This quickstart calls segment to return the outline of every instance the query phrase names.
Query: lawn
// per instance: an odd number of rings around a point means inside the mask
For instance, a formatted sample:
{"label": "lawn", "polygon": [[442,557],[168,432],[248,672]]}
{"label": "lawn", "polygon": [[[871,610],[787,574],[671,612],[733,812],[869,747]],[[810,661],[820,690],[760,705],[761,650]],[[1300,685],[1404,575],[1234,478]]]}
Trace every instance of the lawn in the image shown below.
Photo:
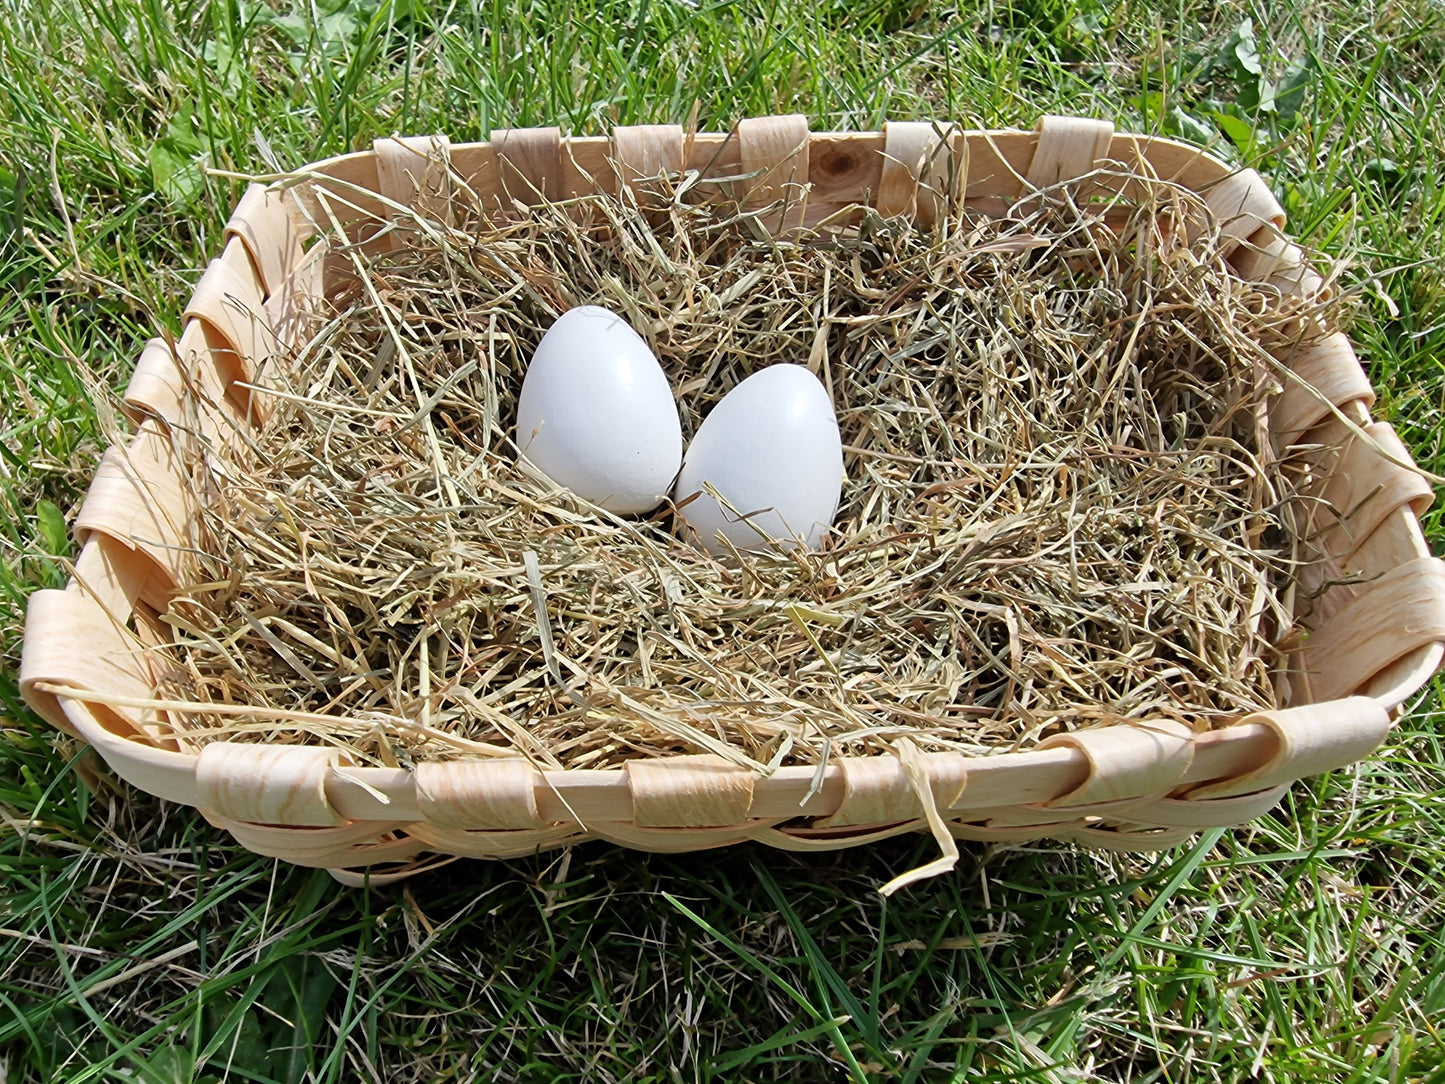
{"label": "lawn", "polygon": [[[910,0],[536,2],[436,8],[409,0],[185,0],[0,0],[0,891],[0,1081],[658,1081],[1445,1081],[1445,777],[1439,685],[1429,688],[1369,762],[1299,784],[1269,817],[1156,855],[1110,856],[1053,844],[964,848],[957,871],[882,899],[877,886],[935,853],[923,837],[812,857],[747,846],[697,855],[649,856],[595,844],[518,861],[459,862],[395,886],[356,891],[326,875],[254,857],[192,812],[134,792],[21,704],[16,680],[26,594],[64,581],[70,516],[119,417],[106,392],[122,387],[141,345],[160,328],[174,328],[248,175],[282,170],[398,132],[481,139],[493,128],[553,124],[580,133],[657,120],[723,130],[745,115],[803,111],[816,130],[876,128],[883,119],[951,118],[986,127],[1031,126],[1041,112],[1088,114],[1194,141],[1265,174],[1291,216],[1290,232],[1337,259],[1358,311],[1353,337],[1381,396],[1375,412],[1395,424],[1425,468],[1444,473],[1445,348],[1444,7],[1435,0],[1153,7],[1138,0],[1034,0],[935,7]],[[1425,519],[1437,553],[1445,536],[1437,510]]]}

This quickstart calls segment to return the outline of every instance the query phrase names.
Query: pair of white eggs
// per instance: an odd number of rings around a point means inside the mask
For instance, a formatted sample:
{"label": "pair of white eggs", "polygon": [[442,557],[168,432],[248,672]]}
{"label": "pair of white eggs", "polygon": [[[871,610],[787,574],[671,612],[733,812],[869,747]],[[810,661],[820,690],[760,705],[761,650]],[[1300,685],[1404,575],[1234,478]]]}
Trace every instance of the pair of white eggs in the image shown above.
{"label": "pair of white eggs", "polygon": [[741,550],[764,550],[772,544],[817,546],[836,515],[843,478],[842,448],[836,417],[825,388],[807,368],[790,364],[772,364],[740,382],[707,415],[684,454],[678,412],[669,382],[649,347],[622,317],[595,305],[566,311],[546,332],[525,374],[517,411],[517,444],[522,453],[547,476],[591,502],[620,515],[649,512],[671,496],[701,545],[716,556],[729,552],[723,538]]}

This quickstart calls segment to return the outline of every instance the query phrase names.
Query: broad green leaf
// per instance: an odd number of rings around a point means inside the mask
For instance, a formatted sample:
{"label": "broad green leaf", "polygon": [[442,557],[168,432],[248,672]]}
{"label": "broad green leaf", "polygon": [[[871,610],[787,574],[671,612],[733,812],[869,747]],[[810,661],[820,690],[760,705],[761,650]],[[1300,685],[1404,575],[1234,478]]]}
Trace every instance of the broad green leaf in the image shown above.
{"label": "broad green leaf", "polygon": [[283,1057],[281,1078],[289,1082],[303,1082],[315,1047],[324,1040],[322,1028],[327,1006],[337,985],[336,979],[320,960],[312,955],[291,957],[284,961],[271,983],[268,1000],[271,1004],[285,1006],[285,1015],[292,1021],[289,1034],[280,1030],[272,1044],[275,1052]]}
{"label": "broad green leaf", "polygon": [[36,506],[36,515],[39,532],[47,554],[58,556],[68,555],[71,549],[68,528],[63,513],[57,505],[47,500],[40,500]]}
{"label": "broad green leaf", "polygon": [[1394,160],[1384,157],[1371,159],[1365,162],[1362,168],[1366,175],[1383,183],[1397,181],[1401,174],[1400,166]]}
{"label": "broad green leaf", "polygon": [[203,184],[201,161],[207,148],[194,127],[199,106],[184,97],[177,105],[164,134],[153,145],[148,155],[154,185],[174,203],[187,204],[198,195]]}
{"label": "broad green leaf", "polygon": [[1266,79],[1259,77],[1246,77],[1241,79],[1235,104],[1246,116],[1255,116],[1262,111],[1272,111],[1273,88]]}
{"label": "broad green leaf", "polygon": [[1242,71],[1251,75],[1258,76],[1264,74],[1259,56],[1252,18],[1246,18],[1239,25],[1231,37],[1229,46],[1233,57]]}
{"label": "broad green leaf", "polygon": [[1182,107],[1176,105],[1171,107],[1166,119],[1166,128],[1171,134],[1176,134],[1201,145],[1207,145],[1214,140],[1215,132],[1206,124],[1185,111]]}
{"label": "broad green leaf", "polygon": [[1307,93],[1314,82],[1315,72],[1312,58],[1307,57],[1289,65],[1275,90],[1275,106],[1282,119],[1291,120],[1303,107]]}
{"label": "broad green leaf", "polygon": [[199,193],[203,183],[198,154],[178,147],[171,139],[167,138],[154,143],[147,155],[155,188],[173,202],[180,204],[190,203]]}
{"label": "broad green leaf", "polygon": [[1254,142],[1254,126],[1242,117],[1226,111],[1215,111],[1210,114],[1220,130],[1242,153],[1247,153]]}
{"label": "broad green leaf", "polygon": [[152,1084],[192,1084],[196,1079],[196,1068],[192,1053],[187,1049],[178,1045],[171,1044],[159,1047],[144,1062],[145,1069],[140,1078]]}

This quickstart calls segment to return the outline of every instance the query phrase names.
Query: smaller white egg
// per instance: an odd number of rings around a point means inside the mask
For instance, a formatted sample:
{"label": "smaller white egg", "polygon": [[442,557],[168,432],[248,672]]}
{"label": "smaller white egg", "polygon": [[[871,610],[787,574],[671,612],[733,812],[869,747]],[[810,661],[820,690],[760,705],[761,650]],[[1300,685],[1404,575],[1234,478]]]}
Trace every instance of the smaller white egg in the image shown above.
{"label": "smaller white egg", "polygon": [[651,349],[623,318],[599,306],[580,306],[565,313],[544,333],[525,375],[517,407],[517,445],[522,454],[549,477],[589,501],[617,514],[649,512],[665,499],[682,459],[682,435],[677,409],[668,380]]}
{"label": "smaller white egg", "polygon": [[[771,537],[790,549],[800,542],[815,549],[836,515],[843,479],[842,447],[836,416],[824,385],[805,367],[780,363],[761,370],[738,384],[707,415],[688,448],[672,497],[702,546],[715,556],[729,552],[718,536],[724,536],[740,550],[766,550]],[[703,488],[707,482],[731,508],[726,507]]]}

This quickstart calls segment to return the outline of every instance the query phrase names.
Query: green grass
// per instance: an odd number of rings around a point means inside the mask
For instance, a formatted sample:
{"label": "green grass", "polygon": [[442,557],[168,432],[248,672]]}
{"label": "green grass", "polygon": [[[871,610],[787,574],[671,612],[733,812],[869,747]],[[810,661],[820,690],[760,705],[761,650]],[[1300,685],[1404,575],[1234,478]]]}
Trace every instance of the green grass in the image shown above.
{"label": "green grass", "polygon": [[[73,510],[105,442],[91,387],[120,387],[144,339],[176,322],[240,187],[199,167],[257,173],[360,147],[392,131],[482,138],[492,127],[558,124],[574,132],[696,115],[707,129],[768,111],[805,111],[816,128],[873,128],[884,118],[954,117],[986,125],[1029,124],[1043,111],[1094,113],[1129,128],[1178,133],[1263,170],[1288,207],[1294,232],[1346,261],[1343,283],[1359,297],[1355,338],[1392,420],[1430,470],[1445,471],[1444,119],[1445,9],[1431,0],[1373,6],[1325,0],[1259,8],[1047,0],[937,7],[898,0],[804,4],[654,0],[431,6],[409,1],[215,2],[0,0],[0,816],[0,1081],[342,1081],[631,1080],[1445,1081],[1445,776],[1437,686],[1369,763],[1298,785],[1273,816],[1156,856],[1109,857],[1061,846],[965,847],[958,871],[882,901],[876,886],[934,853],[924,838],[805,858],[749,846],[684,857],[647,856],[596,844],[520,862],[459,862],[399,886],[366,892],[251,856],[192,812],[133,792],[23,708],[15,684],[25,595],[64,579],[58,511]],[[1445,527],[1435,512],[1426,525],[1438,549]]]}

